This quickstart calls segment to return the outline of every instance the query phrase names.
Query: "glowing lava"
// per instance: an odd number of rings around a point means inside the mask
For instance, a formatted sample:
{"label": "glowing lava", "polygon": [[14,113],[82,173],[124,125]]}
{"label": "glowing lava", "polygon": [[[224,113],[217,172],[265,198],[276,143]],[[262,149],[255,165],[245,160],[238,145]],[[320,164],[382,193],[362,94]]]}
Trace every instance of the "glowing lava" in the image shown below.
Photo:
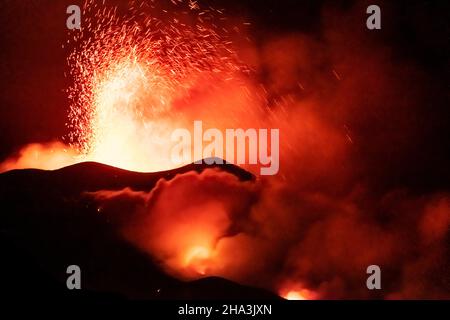
{"label": "glowing lava", "polygon": [[[84,161],[95,161],[129,170],[145,172],[171,169],[188,163],[173,163],[170,152],[174,144],[169,137],[176,128],[191,124],[194,113],[205,106],[198,103],[215,96],[214,87],[225,91],[226,83],[236,83],[235,79],[247,69],[239,60],[226,35],[229,31],[215,22],[224,19],[221,11],[209,7],[205,12],[190,1],[172,1],[164,4],[156,1],[133,1],[129,3],[127,11],[122,14],[117,7],[110,7],[88,0],[83,7],[83,28],[69,34],[74,37],[65,46],[70,52],[67,60],[69,69],[68,75],[72,84],[67,91],[70,104],[68,145],[60,144],[39,147],[39,157],[35,153],[36,147],[23,148],[17,158],[12,158],[2,164],[0,170],[5,171],[16,168],[29,168],[56,169]],[[220,15],[220,19],[212,17]]]}
{"label": "glowing lava", "polygon": [[307,299],[302,293],[295,291],[289,291],[284,297],[285,299],[290,300],[307,300]]}
{"label": "glowing lava", "polygon": [[296,286],[295,288],[287,289],[282,289],[280,293],[280,296],[287,300],[308,300],[317,299],[317,294],[312,291],[303,288],[299,288]]}
{"label": "glowing lava", "polygon": [[120,63],[111,70],[108,70],[101,80],[95,81],[93,109],[90,125],[92,127],[87,157],[92,160],[135,171],[156,171],[171,168],[170,156],[170,124],[167,120],[161,119],[157,120],[159,115],[169,107],[171,96],[168,91],[163,88],[164,78],[158,77],[144,66],[131,58]]}
{"label": "glowing lava", "polygon": [[[170,3],[174,8],[169,12],[155,8],[156,4],[141,3],[137,12],[132,4],[127,15],[119,17],[116,8],[97,8],[95,3],[88,3],[83,14],[90,29],[75,33],[73,40],[75,47],[68,59],[73,84],[68,91],[71,102],[70,122],[72,146],[79,150],[87,160],[95,161],[134,171],[159,171],[181,166],[170,161],[170,152],[172,145],[170,135],[187,116],[179,109],[189,110],[192,106],[187,103],[193,92],[210,88],[211,84],[232,79],[233,73],[241,70],[229,42],[212,27],[204,23],[212,11],[202,12],[182,1]],[[157,18],[161,10],[167,14],[164,20]],[[189,10],[188,23],[184,10]]]}
{"label": "glowing lava", "polygon": [[205,275],[207,270],[209,260],[212,254],[210,249],[206,247],[202,246],[196,246],[187,251],[185,258],[185,266],[193,269],[201,275]]}

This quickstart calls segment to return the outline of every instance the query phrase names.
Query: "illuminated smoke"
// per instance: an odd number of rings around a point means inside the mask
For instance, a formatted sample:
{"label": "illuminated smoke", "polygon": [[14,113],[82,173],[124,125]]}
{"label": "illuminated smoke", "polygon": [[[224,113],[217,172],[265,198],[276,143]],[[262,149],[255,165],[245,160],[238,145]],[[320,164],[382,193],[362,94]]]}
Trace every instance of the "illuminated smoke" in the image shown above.
{"label": "illuminated smoke", "polygon": [[69,146],[57,141],[44,144],[32,143],[22,148],[17,155],[11,156],[0,164],[0,172],[2,172],[14,169],[35,168],[50,170],[77,163],[81,157],[78,152]]}

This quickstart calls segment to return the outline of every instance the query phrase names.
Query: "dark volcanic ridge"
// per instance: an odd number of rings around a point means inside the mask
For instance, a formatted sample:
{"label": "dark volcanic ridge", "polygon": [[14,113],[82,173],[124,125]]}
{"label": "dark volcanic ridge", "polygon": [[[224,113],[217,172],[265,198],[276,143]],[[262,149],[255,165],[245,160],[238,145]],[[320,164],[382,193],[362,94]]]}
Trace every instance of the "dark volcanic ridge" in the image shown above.
{"label": "dark volcanic ridge", "polygon": [[[261,289],[244,286],[221,278],[211,277],[189,282],[180,281],[164,273],[148,254],[142,252],[124,240],[105,216],[99,215],[96,206],[79,196],[82,192],[101,190],[119,190],[127,187],[137,191],[150,191],[161,178],[169,180],[176,176],[193,170],[199,172],[212,167],[218,170],[224,170],[235,175],[242,181],[255,179],[252,174],[232,164],[216,165],[202,165],[192,164],[173,170],[151,173],[140,173],[128,171],[93,162],[84,162],[57,170],[49,171],[33,169],[13,170],[0,174],[0,199],[3,206],[0,223],[0,244],[3,257],[0,270],[3,276],[2,289],[7,292],[10,299],[32,298],[37,299],[56,299],[77,298],[83,300],[149,299],[279,299],[276,295]],[[82,290],[67,290],[66,285],[66,267],[73,264],[79,265],[82,271]]]}

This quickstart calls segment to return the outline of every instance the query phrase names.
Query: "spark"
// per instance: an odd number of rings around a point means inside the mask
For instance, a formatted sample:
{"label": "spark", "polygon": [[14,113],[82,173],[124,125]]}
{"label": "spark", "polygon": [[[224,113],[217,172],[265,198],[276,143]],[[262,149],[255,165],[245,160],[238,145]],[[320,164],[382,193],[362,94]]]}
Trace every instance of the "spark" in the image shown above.
{"label": "spark", "polygon": [[[230,41],[219,31],[219,27],[214,27],[202,22],[222,12],[216,10],[200,10],[196,1],[172,0],[173,10],[166,12],[173,17],[157,18],[164,9],[158,9],[155,0],[147,4],[141,1],[129,2],[129,10],[121,16],[117,7],[110,7],[88,0],[83,7],[86,27],[80,32],[75,33],[71,42],[73,50],[67,59],[73,84],[67,91],[71,104],[69,115],[70,142],[87,160],[96,161],[135,171],[151,171],[169,169],[174,167],[170,160],[170,134],[176,127],[179,114],[173,104],[188,96],[192,89],[206,82],[229,81],[233,79],[233,74],[243,70],[243,66],[239,63]],[[183,15],[183,5],[194,22],[187,23]]]}

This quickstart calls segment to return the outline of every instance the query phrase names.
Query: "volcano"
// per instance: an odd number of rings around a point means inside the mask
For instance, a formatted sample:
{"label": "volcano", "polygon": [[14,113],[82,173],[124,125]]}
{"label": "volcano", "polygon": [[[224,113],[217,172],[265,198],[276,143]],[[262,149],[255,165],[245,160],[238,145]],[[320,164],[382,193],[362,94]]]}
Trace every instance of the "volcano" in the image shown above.
{"label": "volcano", "polygon": [[[174,170],[152,173],[137,173],[93,162],[85,162],[51,171],[32,169],[13,170],[0,174],[0,197],[3,208],[1,215],[1,250],[3,255],[1,270],[3,276],[2,289],[12,299],[22,298],[55,299],[77,298],[85,300],[150,299],[213,299],[228,298],[279,299],[276,295],[262,289],[244,286],[222,278],[208,277],[192,281],[183,281],[166,274],[152,258],[129,243],[120,236],[116,226],[107,215],[103,215],[100,208],[90,199],[83,196],[86,192],[93,192],[99,190],[120,190],[127,187],[135,191],[151,191],[160,179],[171,180],[177,175],[192,171],[201,172],[206,169],[211,169],[231,173],[242,181],[251,181],[255,177],[250,173],[232,164],[216,165],[189,165]],[[82,290],[67,290],[66,285],[66,267],[74,264],[81,267]],[[123,211],[121,219],[127,219],[127,213]]]}

